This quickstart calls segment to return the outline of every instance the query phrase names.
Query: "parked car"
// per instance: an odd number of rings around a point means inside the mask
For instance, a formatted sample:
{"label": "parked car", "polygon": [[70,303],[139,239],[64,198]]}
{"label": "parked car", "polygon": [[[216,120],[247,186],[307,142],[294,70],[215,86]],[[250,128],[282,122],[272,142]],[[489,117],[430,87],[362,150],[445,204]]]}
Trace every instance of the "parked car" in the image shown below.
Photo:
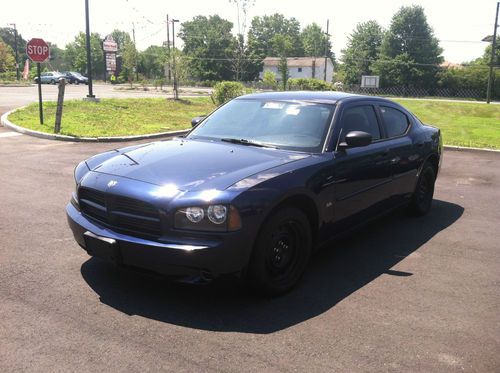
{"label": "parked car", "polygon": [[78,84],[82,83],[84,84],[88,84],[88,78],[77,72],[67,71],[62,73],[69,84]]}
{"label": "parked car", "polygon": [[387,99],[332,92],[283,92],[246,95],[232,100],[204,118],[195,120],[195,127],[184,137],[126,147],[99,154],[79,163],[75,170],[76,189],[66,208],[69,223],[77,243],[91,255],[109,260],[121,266],[140,268],[174,276],[183,281],[207,281],[225,274],[237,274],[266,294],[282,294],[298,283],[315,248],[329,245],[338,236],[359,227],[374,217],[403,206],[416,215],[425,215],[431,207],[435,182],[442,159],[442,141],[439,129],[426,125],[402,106]]}
{"label": "parked car", "polygon": [[[44,72],[40,74],[40,79],[42,84],[54,84],[58,83],[61,78],[64,78],[64,75],[59,72],[53,71],[51,72]],[[35,83],[38,83],[38,77],[35,77],[34,80]]]}

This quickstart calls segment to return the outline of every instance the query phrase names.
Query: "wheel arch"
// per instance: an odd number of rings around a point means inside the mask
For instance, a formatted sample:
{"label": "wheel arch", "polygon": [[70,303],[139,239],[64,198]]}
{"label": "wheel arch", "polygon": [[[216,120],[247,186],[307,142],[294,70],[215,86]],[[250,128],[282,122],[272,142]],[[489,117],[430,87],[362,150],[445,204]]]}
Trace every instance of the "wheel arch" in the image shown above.
{"label": "wheel arch", "polygon": [[313,249],[316,245],[319,228],[319,215],[318,208],[312,197],[308,196],[307,194],[301,193],[297,193],[286,197],[280,201],[269,210],[267,214],[263,224],[276,212],[281,209],[288,207],[293,207],[298,209],[302,211],[306,216],[310,224],[311,229]]}

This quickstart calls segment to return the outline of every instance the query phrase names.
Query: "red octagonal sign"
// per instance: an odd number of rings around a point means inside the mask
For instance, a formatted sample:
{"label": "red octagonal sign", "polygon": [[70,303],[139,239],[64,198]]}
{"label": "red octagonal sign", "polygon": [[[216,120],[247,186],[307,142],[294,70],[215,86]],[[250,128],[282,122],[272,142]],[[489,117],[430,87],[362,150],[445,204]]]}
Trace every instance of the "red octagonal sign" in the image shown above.
{"label": "red octagonal sign", "polygon": [[43,62],[48,59],[50,54],[49,47],[46,42],[42,39],[37,38],[33,38],[27,43],[26,48],[26,52],[29,58],[34,62],[38,63]]}

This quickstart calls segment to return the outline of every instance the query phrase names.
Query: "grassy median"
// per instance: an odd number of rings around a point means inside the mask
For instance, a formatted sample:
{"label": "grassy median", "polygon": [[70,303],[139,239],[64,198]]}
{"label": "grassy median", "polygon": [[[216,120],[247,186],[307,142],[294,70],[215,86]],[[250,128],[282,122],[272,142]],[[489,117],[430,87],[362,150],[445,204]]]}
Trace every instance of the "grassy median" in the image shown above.
{"label": "grassy median", "polygon": [[[210,98],[205,97],[201,98],[193,98],[176,101],[160,98],[126,99],[102,99],[98,103],[79,100],[69,100],[64,103],[61,131],[63,135],[94,137],[136,135],[186,129],[191,127],[191,119],[200,115],[207,114],[213,110],[214,106]],[[9,116],[9,120],[18,125],[35,130],[53,134],[56,108],[56,102],[44,102],[44,126],[39,123],[38,103],[32,104],[23,109],[17,111]]]}
{"label": "grassy median", "polygon": [[442,132],[445,145],[453,145],[469,147],[500,149],[500,105],[494,104],[455,102],[449,102],[433,100],[416,100],[394,99],[416,115],[422,121],[440,128]]}
{"label": "grassy median", "polygon": [[[215,108],[209,97],[192,98],[176,102],[160,98],[126,99],[103,99],[98,104],[79,100],[69,100],[65,102],[64,107],[61,134],[77,136],[109,136],[134,135],[177,130],[190,128],[190,121],[193,117],[209,113]],[[449,102],[434,100],[417,100],[395,99],[415,114],[424,122],[441,128],[445,144],[462,146],[500,149],[500,105],[479,103]],[[45,125],[40,125],[38,119],[38,105],[34,104],[16,112],[9,117],[11,121],[21,126],[44,132],[53,133],[56,104],[52,102],[44,102]]]}

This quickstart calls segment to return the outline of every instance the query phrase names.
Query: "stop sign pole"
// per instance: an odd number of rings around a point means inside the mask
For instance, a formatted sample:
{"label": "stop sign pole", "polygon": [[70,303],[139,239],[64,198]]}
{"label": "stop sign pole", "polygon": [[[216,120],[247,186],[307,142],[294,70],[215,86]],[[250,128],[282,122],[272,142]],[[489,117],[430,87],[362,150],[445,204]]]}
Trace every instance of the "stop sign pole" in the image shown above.
{"label": "stop sign pole", "polygon": [[38,88],[39,104],[39,108],[40,124],[43,124],[43,111],[42,100],[41,77],[41,70],[40,63],[48,59],[50,54],[48,45],[43,39],[37,38],[33,38],[27,43],[26,48],[26,54],[31,60],[37,64]]}

